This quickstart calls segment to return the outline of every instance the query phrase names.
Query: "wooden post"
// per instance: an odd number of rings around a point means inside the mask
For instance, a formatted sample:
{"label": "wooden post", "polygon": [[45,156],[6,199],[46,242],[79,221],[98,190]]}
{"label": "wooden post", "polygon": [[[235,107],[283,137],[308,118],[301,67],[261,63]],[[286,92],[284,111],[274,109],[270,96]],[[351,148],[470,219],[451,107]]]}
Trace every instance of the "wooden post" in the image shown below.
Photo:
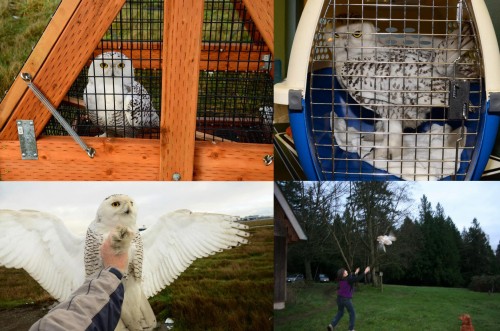
{"label": "wooden post", "polygon": [[164,7],[164,37],[163,50],[162,83],[163,88],[162,97],[160,142],[160,180],[192,180],[193,176],[197,102],[198,98],[199,66],[201,50],[201,40],[204,5],[204,1],[196,0],[165,0]]}
{"label": "wooden post", "polygon": [[381,292],[383,292],[383,272],[381,272],[379,273],[380,277],[381,289]]}

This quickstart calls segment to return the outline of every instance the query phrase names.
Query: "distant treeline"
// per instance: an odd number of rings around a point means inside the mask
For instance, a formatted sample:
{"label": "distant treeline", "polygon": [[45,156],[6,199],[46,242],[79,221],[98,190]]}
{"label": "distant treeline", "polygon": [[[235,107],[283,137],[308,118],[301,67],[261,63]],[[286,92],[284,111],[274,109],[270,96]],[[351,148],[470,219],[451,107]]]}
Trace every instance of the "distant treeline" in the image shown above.
{"label": "distant treeline", "polygon": [[[306,241],[290,245],[288,255],[288,273],[303,273],[308,280],[313,280],[318,273],[326,273],[333,280],[339,267],[355,268],[370,265],[373,270],[370,279],[378,286],[381,280],[379,273],[383,272],[383,282],[395,284],[455,287],[469,287],[474,290],[487,291],[500,291],[500,275],[500,260],[500,242],[495,253],[491,248],[488,237],[481,228],[479,220],[471,219],[471,225],[460,232],[438,202],[434,208],[424,194],[418,206],[418,216],[413,216],[416,205],[409,197],[410,184],[383,182],[280,182],[279,184],[308,238]],[[377,247],[376,236],[393,232],[397,239],[385,252]]]}

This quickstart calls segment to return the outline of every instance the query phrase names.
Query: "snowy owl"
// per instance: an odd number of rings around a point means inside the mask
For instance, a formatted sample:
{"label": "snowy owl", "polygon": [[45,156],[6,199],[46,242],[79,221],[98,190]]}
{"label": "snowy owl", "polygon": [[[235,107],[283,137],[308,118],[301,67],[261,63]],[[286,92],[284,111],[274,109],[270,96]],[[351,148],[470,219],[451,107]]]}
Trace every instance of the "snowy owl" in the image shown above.
{"label": "snowy owl", "polygon": [[135,137],[144,135],[143,130],[157,129],[159,125],[159,118],[158,111],[154,108],[147,90],[138,82],[134,78],[134,70],[131,60],[123,54],[118,52],[106,52],[95,57],[88,70],[88,83],[83,93],[83,98],[88,111],[88,115],[93,124],[99,126],[104,132],[103,136],[124,137]]}
{"label": "snowy owl", "polygon": [[194,213],[187,210],[180,210],[166,214],[147,230],[139,232],[136,220],[137,215],[135,202],[127,195],[112,195],[104,200],[98,208],[95,219],[89,226],[85,237],[78,237],[69,232],[60,219],[48,213],[24,210],[18,211],[0,210],[0,265],[11,268],[23,268],[48,292],[56,299],[60,301],[64,300],[84,282],[86,275],[91,275],[103,268],[99,252],[99,247],[107,236],[118,228],[125,239],[130,235],[129,267],[122,280],[125,288],[125,295],[122,308],[121,319],[115,330],[152,330],[156,325],[155,316],[147,300],[172,282],[195,260],[246,243],[249,234],[244,230],[248,227],[235,222],[235,217],[220,214]]}
{"label": "snowy owl", "polygon": [[382,235],[377,237],[378,247],[385,252],[386,252],[386,250],[385,246],[388,245],[392,245],[393,242],[396,241],[396,237],[391,233],[388,235]]}
{"label": "snowy owl", "polygon": [[[448,106],[448,81],[445,77],[453,63],[472,47],[473,41],[470,34],[462,35],[461,49],[455,48],[459,43],[453,42],[453,38],[441,43],[435,50],[422,48],[414,48],[402,46],[389,46],[381,44],[375,27],[372,23],[364,22],[350,24],[338,27],[334,30],[333,47],[336,74],[340,84],[357,103],[371,110],[379,116],[385,133],[383,145],[388,147],[388,159],[401,159],[402,135],[404,128],[416,129],[422,122],[426,120],[433,107],[443,108]],[[436,62],[436,57],[440,62]]]}

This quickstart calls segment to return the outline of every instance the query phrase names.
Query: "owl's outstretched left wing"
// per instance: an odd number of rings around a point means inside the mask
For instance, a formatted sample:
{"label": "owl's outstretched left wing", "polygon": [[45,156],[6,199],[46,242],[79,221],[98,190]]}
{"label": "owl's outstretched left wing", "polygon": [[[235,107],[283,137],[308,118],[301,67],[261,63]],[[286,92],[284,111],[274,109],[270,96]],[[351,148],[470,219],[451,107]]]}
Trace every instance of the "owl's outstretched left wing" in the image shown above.
{"label": "owl's outstretched left wing", "polygon": [[236,222],[236,217],[226,215],[206,213],[194,213],[188,210],[180,210],[161,216],[158,222],[143,232],[144,251],[143,272],[143,289],[147,298],[152,296],[174,281],[195,259],[208,256],[226,249],[230,249],[236,246],[247,243],[248,232],[243,231],[249,227]]}
{"label": "owl's outstretched left wing", "polygon": [[10,268],[23,268],[50,294],[59,301],[66,299],[79,286],[84,282],[84,274],[83,251],[84,246],[83,237],[79,238],[70,233],[59,218],[45,212],[23,210],[19,211],[7,210],[0,210],[0,265]]}

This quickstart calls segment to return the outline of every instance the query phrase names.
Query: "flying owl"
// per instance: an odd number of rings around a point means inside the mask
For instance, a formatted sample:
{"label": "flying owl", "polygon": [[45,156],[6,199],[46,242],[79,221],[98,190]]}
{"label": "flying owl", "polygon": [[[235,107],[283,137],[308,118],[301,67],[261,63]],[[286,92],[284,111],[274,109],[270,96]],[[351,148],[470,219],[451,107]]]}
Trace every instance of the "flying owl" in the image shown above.
{"label": "flying owl", "polygon": [[155,130],[159,127],[159,115],[151,101],[151,97],[146,89],[134,79],[134,70],[131,60],[123,54],[118,52],[106,52],[95,57],[88,70],[88,83],[83,93],[83,97],[90,120],[105,133],[101,136],[120,137],[136,137]]}
{"label": "flying owl", "polygon": [[137,215],[135,202],[127,195],[112,195],[104,200],[98,208],[95,219],[89,226],[85,237],[78,237],[69,232],[60,219],[48,213],[24,210],[18,211],[0,210],[0,265],[10,268],[23,268],[48,292],[56,299],[60,301],[64,300],[84,282],[86,275],[91,275],[103,268],[99,252],[99,248],[108,235],[117,231],[124,246],[129,241],[129,267],[122,281],[125,288],[125,292],[120,321],[115,330],[152,330],[156,325],[155,316],[147,300],[171,283],[195,260],[246,243],[249,235],[245,230],[249,227],[235,222],[236,218],[228,215],[205,213],[194,213],[187,210],[181,210],[165,214],[153,225],[144,231],[139,232],[136,221]]}
{"label": "flying owl", "polygon": [[393,242],[396,241],[396,237],[391,233],[388,235],[382,235],[377,237],[378,247],[385,252],[386,252],[386,250],[385,246],[388,245],[392,245]]}
{"label": "flying owl", "polygon": [[[472,47],[473,41],[470,33],[464,34],[456,34],[457,38],[461,35],[461,43],[453,42],[453,38],[440,43],[436,50],[396,46],[383,45],[378,39],[378,34],[374,25],[367,22],[353,23],[335,28],[332,41],[335,65],[335,71],[340,84],[358,104],[376,113],[383,124],[384,138],[384,144],[389,149],[386,158],[396,160],[401,159],[402,136],[404,128],[416,129],[421,123],[428,120],[427,116],[434,107],[444,108],[448,106],[449,87],[447,76],[453,63]],[[462,45],[460,49],[456,47]],[[441,62],[436,62],[436,58]]]}

